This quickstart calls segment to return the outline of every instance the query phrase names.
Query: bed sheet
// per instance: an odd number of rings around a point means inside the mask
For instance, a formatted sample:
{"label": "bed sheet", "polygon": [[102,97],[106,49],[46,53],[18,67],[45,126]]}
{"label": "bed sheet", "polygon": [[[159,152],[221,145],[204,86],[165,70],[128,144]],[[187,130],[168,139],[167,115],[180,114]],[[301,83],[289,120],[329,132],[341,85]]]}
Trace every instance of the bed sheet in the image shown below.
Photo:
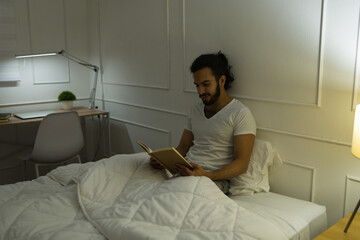
{"label": "bed sheet", "polygon": [[[250,208],[258,206],[262,206],[266,208],[266,211],[274,212],[274,214],[280,214],[287,219],[287,216],[296,216],[300,218],[306,222],[309,227],[309,231],[310,239],[314,238],[327,229],[327,217],[326,210],[325,206],[302,200],[293,198],[272,192],[266,193],[257,193],[253,195],[249,196],[233,196],[230,198],[240,205],[245,205]],[[287,221],[291,221],[290,217]]]}

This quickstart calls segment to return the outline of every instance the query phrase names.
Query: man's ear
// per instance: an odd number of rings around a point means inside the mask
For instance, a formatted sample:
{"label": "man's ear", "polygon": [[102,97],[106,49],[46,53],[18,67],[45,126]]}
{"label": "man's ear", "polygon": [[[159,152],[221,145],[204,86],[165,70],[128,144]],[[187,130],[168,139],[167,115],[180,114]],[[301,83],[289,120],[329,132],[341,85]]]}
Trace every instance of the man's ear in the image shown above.
{"label": "man's ear", "polygon": [[226,82],[226,77],[227,76],[223,75],[219,78],[219,83],[221,87],[225,87],[224,86]]}

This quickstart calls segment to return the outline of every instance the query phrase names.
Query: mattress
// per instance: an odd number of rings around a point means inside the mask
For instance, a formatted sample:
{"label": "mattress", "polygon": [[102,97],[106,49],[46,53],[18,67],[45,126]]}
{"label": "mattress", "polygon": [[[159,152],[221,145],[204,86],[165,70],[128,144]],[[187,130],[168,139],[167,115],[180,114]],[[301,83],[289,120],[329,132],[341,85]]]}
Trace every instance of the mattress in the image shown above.
{"label": "mattress", "polygon": [[[230,198],[240,205],[245,205],[250,208],[260,206],[265,207],[269,212],[273,211],[275,215],[279,212],[287,213],[281,216],[295,216],[307,222],[309,227],[310,237],[312,239],[327,229],[327,220],[326,207],[310,202],[289,197],[275,193],[270,192],[268,193],[257,193],[253,195],[249,196],[233,196]],[[290,217],[287,221],[291,221]]]}

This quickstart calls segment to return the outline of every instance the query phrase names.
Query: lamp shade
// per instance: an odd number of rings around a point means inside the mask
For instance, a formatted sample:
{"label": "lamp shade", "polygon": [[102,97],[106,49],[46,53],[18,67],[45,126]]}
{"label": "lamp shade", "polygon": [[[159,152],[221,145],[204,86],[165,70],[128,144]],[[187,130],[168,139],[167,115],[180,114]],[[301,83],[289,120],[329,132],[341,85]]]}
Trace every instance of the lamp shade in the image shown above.
{"label": "lamp shade", "polygon": [[46,56],[51,56],[59,54],[60,53],[54,52],[50,52],[52,53],[41,53],[29,54],[19,55],[15,55],[15,58],[20,58],[18,59],[25,58],[41,57]]}
{"label": "lamp shade", "polygon": [[354,124],[353,131],[352,148],[351,150],[353,155],[359,158],[360,158],[360,104],[359,104],[356,106]]}

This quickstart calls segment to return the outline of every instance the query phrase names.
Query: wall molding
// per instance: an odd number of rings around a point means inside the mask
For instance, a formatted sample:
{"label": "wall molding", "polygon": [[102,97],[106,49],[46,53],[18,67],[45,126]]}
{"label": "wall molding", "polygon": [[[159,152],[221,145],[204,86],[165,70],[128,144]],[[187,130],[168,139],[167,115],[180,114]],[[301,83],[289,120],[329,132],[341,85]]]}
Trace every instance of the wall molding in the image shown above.
{"label": "wall molding", "polygon": [[[360,178],[358,177],[348,175],[346,176],[345,185],[344,197],[343,210],[343,217],[347,214],[346,211],[346,207],[347,197],[349,190],[348,192],[349,183],[351,182],[355,182],[360,184]],[[355,205],[351,207],[351,208],[355,207]]]}
{"label": "wall molding", "polygon": [[324,42],[326,29],[326,20],[325,22],[326,17],[327,1],[329,0],[321,0],[321,9],[320,30],[319,42],[318,65],[318,69],[317,76],[318,80],[317,82],[316,103],[317,107],[321,107],[322,99],[323,80],[324,64],[324,58],[325,46]]}
{"label": "wall molding", "polygon": [[187,117],[187,114],[185,113],[178,112],[161,108],[152,107],[126,102],[115,100],[108,99],[104,99],[105,102],[114,103],[128,106],[133,107],[140,108],[148,110],[156,111],[164,113],[176,115],[184,117]]}
{"label": "wall molding", "polygon": [[183,52],[182,56],[183,60],[183,92],[192,92],[196,93],[197,92],[186,89],[186,31],[185,14],[185,0],[182,0],[182,42]]}
{"label": "wall molding", "polygon": [[[0,18],[2,21],[2,25],[0,35],[0,43],[2,47],[0,47],[0,54],[3,60],[6,58],[6,61],[0,61],[0,81],[1,83],[13,85],[15,82],[15,84],[21,80],[20,75],[20,68],[19,61],[18,61],[12,57],[16,54],[18,48],[20,48],[19,43],[20,34],[20,30],[19,25],[21,24],[21,20],[19,18],[19,6],[13,1],[1,1],[2,5],[0,11]],[[13,31],[7,28],[12,28],[15,30]]]}
{"label": "wall molding", "polygon": [[[46,85],[59,84],[68,83],[72,82],[70,80],[70,73],[69,62],[66,64],[68,65],[67,69],[68,67],[67,73],[68,71],[68,81],[64,81],[50,82],[36,82],[34,79],[33,84],[34,85]],[[34,65],[34,64],[33,60],[29,60],[33,63],[31,64]],[[33,71],[34,73],[34,68]],[[35,77],[34,78],[35,80]]]}
{"label": "wall molding", "polygon": [[[338,141],[332,139],[324,138],[308,135],[296,133],[288,131],[280,130],[272,128],[268,128],[259,126],[258,125],[257,130],[261,131],[265,131],[280,134],[305,139],[314,141],[321,142],[338,145],[347,147],[351,147],[351,143],[350,142],[346,142]],[[105,99],[104,101],[106,102],[125,105],[127,106],[139,108],[166,113],[168,114],[172,114],[184,117],[187,117],[187,114],[185,113],[178,112],[165,109],[146,106],[115,100]]]}
{"label": "wall molding", "polygon": [[[255,101],[269,102],[277,104],[286,104],[306,106],[315,107],[321,107],[322,92],[323,84],[323,76],[324,54],[324,41],[326,24],[325,24],[327,4],[327,0],[320,0],[321,2],[320,24],[320,28],[318,59],[317,63],[318,67],[317,72],[316,95],[314,103],[308,103],[288,100],[284,99],[268,98],[264,98],[252,96],[240,95],[232,95],[238,98],[250,100]],[[182,0],[182,15],[183,21],[182,19],[183,28],[182,26],[183,36],[183,91],[185,92],[196,93],[196,91],[187,88],[186,75],[186,25],[185,21],[186,16],[185,9],[186,1]]]}
{"label": "wall molding", "polygon": [[[250,96],[241,95],[233,94],[228,94],[231,96],[235,98],[248,100],[260,102],[264,102],[280,104],[301,105],[300,106],[314,107],[318,108],[321,106],[316,103],[304,103],[293,101],[283,100],[279,99],[267,98],[256,97]],[[197,94],[196,91],[192,90],[188,90],[184,89],[183,92]]]}
{"label": "wall molding", "polygon": [[[338,145],[347,147],[351,147],[351,142],[347,142],[337,141],[332,139],[324,138],[308,135],[296,133],[288,131],[280,130],[277,129],[258,126],[257,129],[259,131],[264,131],[279,134],[285,135],[293,137],[301,138],[314,141],[321,142]],[[126,102],[115,100],[108,99],[104,99],[103,101],[109,103],[119,104],[127,106],[139,108],[154,111],[175,115],[183,117],[187,117],[187,114],[185,113],[173,111],[162,108],[158,108],[152,107]],[[37,101],[28,102],[10,103],[0,104],[0,108],[12,107],[16,107],[32,105],[48,104],[53,103],[58,103],[58,101],[54,99]],[[77,98],[77,101],[90,100],[86,97],[84,98]],[[95,99],[102,102],[102,99],[97,99]],[[112,118],[111,114],[110,116],[111,120]]]}
{"label": "wall molding", "polygon": [[115,83],[105,82],[104,80],[103,85],[107,85],[124,86],[134,87],[143,88],[155,89],[162,90],[170,90],[170,79],[169,77],[169,82],[168,86],[153,86],[142,84],[135,84],[119,83]]}
{"label": "wall molding", "polygon": [[115,117],[110,117],[111,120],[128,124],[139,127],[148,129],[150,130],[159,132],[167,134],[168,136],[167,143],[168,141],[168,146],[172,146],[171,143],[171,136],[172,134],[170,130],[168,130],[162,129],[147,125],[132,121],[130,121],[122,119]]}
{"label": "wall molding", "polygon": [[316,168],[303,164],[290,161],[286,160],[283,160],[283,164],[286,164],[295,167],[307,170],[311,172],[311,177],[310,182],[311,180],[310,193],[310,198],[311,202],[314,202],[315,192],[315,184]]}
{"label": "wall molding", "polygon": [[134,121],[130,121],[123,119],[115,117],[112,117],[111,115],[110,119],[115,121],[122,122],[128,124],[134,125],[140,127],[146,128],[152,130],[164,133],[170,134],[171,132],[168,130],[157,128],[147,125],[139,123]]}
{"label": "wall molding", "polygon": [[[47,104],[52,103],[58,103],[60,102],[56,99],[47,99],[49,100],[32,101],[26,102],[10,103],[0,104],[0,108],[11,107],[15,107],[31,105]],[[77,100],[75,101],[89,100],[89,98],[87,97],[77,97]],[[97,100],[99,100],[98,98]]]}
{"label": "wall molding", "polygon": [[[170,55],[170,15],[169,0],[166,0],[166,27],[167,47],[167,66],[168,74],[167,72],[168,81],[163,84],[166,86],[157,86],[142,84],[121,83],[116,83],[106,82],[106,78],[103,76],[103,72],[101,70],[102,79],[103,79],[102,83],[105,85],[113,85],[126,86],[137,87],[155,89],[166,90],[170,90],[171,86],[171,76]],[[100,7],[99,8],[99,35],[102,35],[101,26],[102,26],[101,21],[101,3],[99,3]],[[103,59],[103,51],[102,42],[101,40],[99,44],[100,48],[100,59]]]}
{"label": "wall molding", "polygon": [[324,138],[313,136],[302,134],[295,133],[293,132],[280,130],[269,128],[261,127],[257,127],[257,130],[270,132],[295,137],[321,142],[333,144],[342,146],[351,147],[351,143],[346,142],[338,141],[331,139]]}
{"label": "wall molding", "polygon": [[358,19],[358,27],[356,43],[356,54],[354,67],[353,82],[352,101],[351,106],[351,110],[355,110],[358,100],[358,94],[360,71],[360,65],[359,61],[360,51],[359,47],[360,35],[360,12],[359,10]]}

